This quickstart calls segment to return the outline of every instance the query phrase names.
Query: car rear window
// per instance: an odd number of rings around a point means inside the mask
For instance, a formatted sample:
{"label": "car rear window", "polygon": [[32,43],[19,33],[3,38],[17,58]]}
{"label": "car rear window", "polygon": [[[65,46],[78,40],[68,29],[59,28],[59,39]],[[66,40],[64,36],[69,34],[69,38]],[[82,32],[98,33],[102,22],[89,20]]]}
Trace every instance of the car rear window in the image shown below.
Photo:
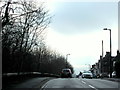
{"label": "car rear window", "polygon": [[68,70],[63,70],[63,72],[71,72]]}
{"label": "car rear window", "polygon": [[89,71],[85,71],[82,73],[92,73]]}

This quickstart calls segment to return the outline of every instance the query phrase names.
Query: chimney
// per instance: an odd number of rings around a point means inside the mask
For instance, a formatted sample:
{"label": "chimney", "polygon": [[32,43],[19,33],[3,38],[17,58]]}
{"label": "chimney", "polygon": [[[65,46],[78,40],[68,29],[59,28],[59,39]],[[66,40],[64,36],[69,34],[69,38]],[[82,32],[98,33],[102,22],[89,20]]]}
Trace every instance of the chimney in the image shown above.
{"label": "chimney", "polygon": [[110,52],[106,52],[106,56],[109,56],[110,54]]}
{"label": "chimney", "polygon": [[100,54],[100,60],[102,60],[102,56]]}
{"label": "chimney", "polygon": [[118,49],[117,51],[117,55],[119,55],[120,54]]}

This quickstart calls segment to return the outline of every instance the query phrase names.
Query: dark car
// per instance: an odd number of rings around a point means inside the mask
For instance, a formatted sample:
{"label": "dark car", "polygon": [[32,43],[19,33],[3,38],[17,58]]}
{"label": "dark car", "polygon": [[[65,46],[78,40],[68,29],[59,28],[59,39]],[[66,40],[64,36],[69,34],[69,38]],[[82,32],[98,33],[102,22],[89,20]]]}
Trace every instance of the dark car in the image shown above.
{"label": "dark car", "polygon": [[61,78],[72,78],[72,74],[71,69],[62,69],[61,76]]}

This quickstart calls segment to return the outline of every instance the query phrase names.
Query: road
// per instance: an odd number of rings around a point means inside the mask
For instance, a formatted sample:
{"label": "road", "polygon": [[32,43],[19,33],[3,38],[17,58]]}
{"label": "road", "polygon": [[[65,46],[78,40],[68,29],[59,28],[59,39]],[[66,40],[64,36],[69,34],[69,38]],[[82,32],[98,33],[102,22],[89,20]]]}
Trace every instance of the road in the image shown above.
{"label": "road", "polygon": [[60,78],[56,79],[53,79],[49,81],[42,86],[41,90],[49,90],[51,88],[57,88],[59,90],[68,89],[66,90],[71,89],[69,90],[73,89],[71,90],[78,89],[76,90],[80,89],[84,89],[85,87],[85,90],[104,90],[108,89],[113,90],[120,90],[120,89],[118,89],[120,85],[119,84],[118,82],[115,82],[102,79],[89,79],[75,78]]}

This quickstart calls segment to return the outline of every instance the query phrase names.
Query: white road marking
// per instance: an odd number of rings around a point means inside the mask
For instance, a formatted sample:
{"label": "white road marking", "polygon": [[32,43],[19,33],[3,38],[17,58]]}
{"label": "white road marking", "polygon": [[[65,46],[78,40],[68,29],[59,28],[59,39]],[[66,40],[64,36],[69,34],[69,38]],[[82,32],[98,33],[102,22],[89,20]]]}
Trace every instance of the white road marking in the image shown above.
{"label": "white road marking", "polygon": [[86,82],[82,81],[82,83],[86,84]]}
{"label": "white road marking", "polygon": [[45,83],[41,88],[40,90],[42,90],[47,87],[47,83]]}
{"label": "white road marking", "polygon": [[90,87],[96,90],[99,90],[97,89],[91,85],[87,85]]}

